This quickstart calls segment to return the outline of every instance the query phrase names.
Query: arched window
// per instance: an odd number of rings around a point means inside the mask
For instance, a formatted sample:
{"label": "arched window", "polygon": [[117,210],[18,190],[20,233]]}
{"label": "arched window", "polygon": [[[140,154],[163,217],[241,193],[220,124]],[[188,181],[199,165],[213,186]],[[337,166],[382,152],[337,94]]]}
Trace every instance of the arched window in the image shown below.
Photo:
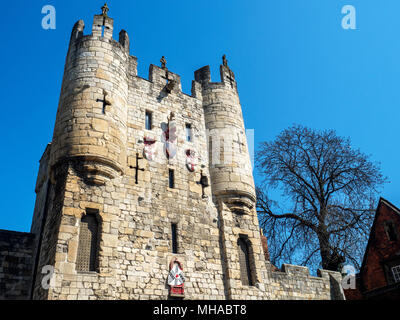
{"label": "arched window", "polygon": [[80,223],[79,242],[77,258],[76,265],[76,270],[84,272],[96,271],[97,267],[98,243],[98,232],[99,226],[98,221],[96,216],[97,212],[87,210],[87,214],[82,218]]}
{"label": "arched window", "polygon": [[241,236],[238,240],[239,259],[241,280],[243,285],[252,286],[253,284],[251,268],[250,259],[250,252],[251,250],[249,240],[242,237]]}

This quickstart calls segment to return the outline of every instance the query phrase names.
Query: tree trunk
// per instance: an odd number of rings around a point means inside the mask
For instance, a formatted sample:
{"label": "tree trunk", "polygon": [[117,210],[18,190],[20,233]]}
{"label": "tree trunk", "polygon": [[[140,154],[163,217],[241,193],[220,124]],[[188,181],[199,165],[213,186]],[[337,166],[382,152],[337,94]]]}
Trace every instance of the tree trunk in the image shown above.
{"label": "tree trunk", "polygon": [[329,270],[332,268],[331,263],[331,252],[329,242],[329,235],[327,231],[325,226],[321,226],[323,227],[319,227],[317,232],[319,241],[322,267],[324,269]]}

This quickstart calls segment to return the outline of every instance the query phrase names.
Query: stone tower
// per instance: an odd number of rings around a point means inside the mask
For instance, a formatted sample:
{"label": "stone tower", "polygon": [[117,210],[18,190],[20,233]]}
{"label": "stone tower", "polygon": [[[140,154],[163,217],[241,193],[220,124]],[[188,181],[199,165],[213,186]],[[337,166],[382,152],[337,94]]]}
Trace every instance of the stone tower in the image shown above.
{"label": "stone tower", "polygon": [[84,21],[78,21],[73,28],[67,56],[53,138],[41,160],[36,189],[37,197],[31,232],[36,238],[31,295],[32,299],[168,299],[171,295],[167,280],[172,261],[179,261],[185,275],[184,292],[180,295],[186,299],[240,299],[317,298],[328,299],[332,297],[331,278],[339,275],[321,270],[322,277],[312,280],[307,269],[285,265],[283,272],[273,273],[269,262],[265,261],[255,203],[256,197],[242,114],[235,77],[225,57],[220,68],[222,82],[211,82],[210,67],[204,67],[195,72],[191,96],[182,92],[180,76],[169,70],[165,57],[161,61],[161,67],[151,64],[148,80],[137,75],[137,58],[131,55],[128,34],[122,29],[118,42],[113,39],[113,23],[105,4],[100,15],[95,15],[91,34],[84,36]]}

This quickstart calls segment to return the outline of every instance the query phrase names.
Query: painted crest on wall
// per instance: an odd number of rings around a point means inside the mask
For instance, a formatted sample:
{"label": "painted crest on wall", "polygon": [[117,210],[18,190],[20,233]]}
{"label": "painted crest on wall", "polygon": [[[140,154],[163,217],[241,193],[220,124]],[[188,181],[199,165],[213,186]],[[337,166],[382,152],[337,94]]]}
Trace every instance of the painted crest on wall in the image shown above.
{"label": "painted crest on wall", "polygon": [[187,150],[186,151],[186,165],[188,169],[190,172],[194,172],[195,171],[198,164],[198,162],[196,156],[195,156],[196,154],[194,150],[189,149]]}
{"label": "painted crest on wall", "polygon": [[183,273],[183,268],[182,263],[177,260],[177,258],[173,258],[170,263],[170,271],[168,277],[168,284],[170,287],[170,296],[173,297],[184,297],[184,285],[185,279]]}
{"label": "painted crest on wall", "polygon": [[156,140],[152,138],[145,137],[144,140],[144,156],[147,160],[152,161],[154,160],[156,153],[156,147],[155,149],[156,144]]}
{"label": "painted crest on wall", "polygon": [[176,134],[177,129],[176,122],[172,120],[171,120],[162,135],[164,144],[164,152],[168,159],[172,159],[176,154],[177,150],[177,132]]}

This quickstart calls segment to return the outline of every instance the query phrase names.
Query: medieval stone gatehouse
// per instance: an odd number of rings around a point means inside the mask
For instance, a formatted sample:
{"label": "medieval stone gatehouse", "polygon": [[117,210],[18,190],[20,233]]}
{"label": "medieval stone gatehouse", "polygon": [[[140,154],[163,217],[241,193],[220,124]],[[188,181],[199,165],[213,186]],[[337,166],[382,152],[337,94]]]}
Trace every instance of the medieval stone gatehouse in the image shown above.
{"label": "medieval stone gatehouse", "polygon": [[[67,57],[53,138],[41,159],[36,188],[37,197],[31,232],[0,237],[0,298],[13,299],[166,299],[172,296],[195,299],[343,299],[339,273],[320,270],[320,277],[311,277],[307,268],[287,265],[280,272],[273,272],[262,250],[260,230],[255,206],[256,196],[242,113],[235,76],[224,56],[220,70],[221,82],[212,82],[208,65],[195,72],[191,96],[181,92],[181,77],[170,70],[163,56],[160,67],[151,64],[148,80],[137,75],[138,59],[130,54],[130,43],[127,31],[121,30],[118,42],[113,39],[113,20],[108,15],[108,8],[104,5],[102,14],[95,15],[91,33],[86,36],[83,21],[78,21],[73,28]],[[174,265],[174,273],[180,280],[172,292],[168,276]],[[22,242],[14,241],[15,237],[24,238]]]}

